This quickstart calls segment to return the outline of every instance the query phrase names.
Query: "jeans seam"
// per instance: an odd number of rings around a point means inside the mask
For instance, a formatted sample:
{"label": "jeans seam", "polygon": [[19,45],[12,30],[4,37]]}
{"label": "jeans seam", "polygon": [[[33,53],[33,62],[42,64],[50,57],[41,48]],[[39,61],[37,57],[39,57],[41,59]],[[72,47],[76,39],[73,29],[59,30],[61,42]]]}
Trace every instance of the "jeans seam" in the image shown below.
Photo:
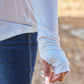
{"label": "jeans seam", "polygon": [[31,59],[31,48],[30,44],[32,44],[30,42],[31,38],[30,34],[28,34],[29,46],[29,61],[30,73],[29,72],[30,80],[31,83],[31,66],[32,68]]}

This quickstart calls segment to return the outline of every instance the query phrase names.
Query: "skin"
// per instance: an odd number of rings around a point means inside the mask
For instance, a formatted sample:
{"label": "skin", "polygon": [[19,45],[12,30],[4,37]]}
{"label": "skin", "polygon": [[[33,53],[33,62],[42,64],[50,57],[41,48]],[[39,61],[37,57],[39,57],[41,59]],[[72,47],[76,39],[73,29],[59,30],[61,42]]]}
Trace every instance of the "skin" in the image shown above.
{"label": "skin", "polygon": [[51,71],[51,65],[49,64],[41,58],[42,64],[43,65],[44,77],[48,76],[49,78],[49,82],[52,83],[56,82],[57,81],[63,81],[67,72],[60,73],[56,75],[55,76],[53,71]]}

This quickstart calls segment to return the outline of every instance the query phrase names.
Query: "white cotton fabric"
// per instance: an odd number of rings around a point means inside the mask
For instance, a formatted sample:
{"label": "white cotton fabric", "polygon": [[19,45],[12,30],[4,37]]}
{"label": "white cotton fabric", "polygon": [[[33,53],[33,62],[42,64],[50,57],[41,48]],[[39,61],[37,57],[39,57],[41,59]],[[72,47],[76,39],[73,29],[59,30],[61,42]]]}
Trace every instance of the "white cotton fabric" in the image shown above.
{"label": "white cotton fabric", "polygon": [[37,41],[38,41],[38,45],[40,56],[41,57],[47,62],[52,65],[55,69],[54,68],[54,73],[57,74],[62,72],[66,72],[66,71],[70,72],[69,63],[68,59],[67,59],[65,54],[61,47],[60,46],[60,40],[58,26],[58,1],[56,0],[0,0],[0,41],[10,38],[17,35],[25,33],[29,33],[38,32],[38,36]]}

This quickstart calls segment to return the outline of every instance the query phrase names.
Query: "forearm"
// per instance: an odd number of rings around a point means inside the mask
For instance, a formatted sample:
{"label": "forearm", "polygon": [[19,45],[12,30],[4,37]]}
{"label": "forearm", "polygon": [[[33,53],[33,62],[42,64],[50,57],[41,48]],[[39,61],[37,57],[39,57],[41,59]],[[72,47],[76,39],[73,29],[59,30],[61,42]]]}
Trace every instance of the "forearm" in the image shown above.
{"label": "forearm", "polygon": [[38,44],[40,56],[43,59],[57,69],[56,71],[55,69],[55,74],[65,71],[69,71],[69,62],[66,57],[64,52],[61,48],[60,45],[60,41],[58,27],[58,4],[57,0],[31,0],[32,4],[35,14],[36,20],[37,20],[38,36]]}

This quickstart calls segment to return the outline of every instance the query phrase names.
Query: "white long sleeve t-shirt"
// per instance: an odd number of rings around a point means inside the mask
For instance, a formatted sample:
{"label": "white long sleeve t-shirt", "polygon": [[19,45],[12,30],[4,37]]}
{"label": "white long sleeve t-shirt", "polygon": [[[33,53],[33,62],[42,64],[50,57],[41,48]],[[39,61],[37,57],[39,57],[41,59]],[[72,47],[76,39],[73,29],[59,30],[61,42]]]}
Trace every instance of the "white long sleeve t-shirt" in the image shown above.
{"label": "white long sleeve t-shirt", "polygon": [[58,26],[58,1],[56,0],[0,0],[0,41],[7,39],[20,34],[27,33],[32,32],[30,33],[37,32],[38,32],[38,36],[37,38],[39,51],[40,57],[44,59],[47,62],[52,65],[53,68],[54,66],[54,74],[56,74],[68,71],[69,73],[70,69],[69,66],[69,62],[64,52],[60,46],[60,40]]}

